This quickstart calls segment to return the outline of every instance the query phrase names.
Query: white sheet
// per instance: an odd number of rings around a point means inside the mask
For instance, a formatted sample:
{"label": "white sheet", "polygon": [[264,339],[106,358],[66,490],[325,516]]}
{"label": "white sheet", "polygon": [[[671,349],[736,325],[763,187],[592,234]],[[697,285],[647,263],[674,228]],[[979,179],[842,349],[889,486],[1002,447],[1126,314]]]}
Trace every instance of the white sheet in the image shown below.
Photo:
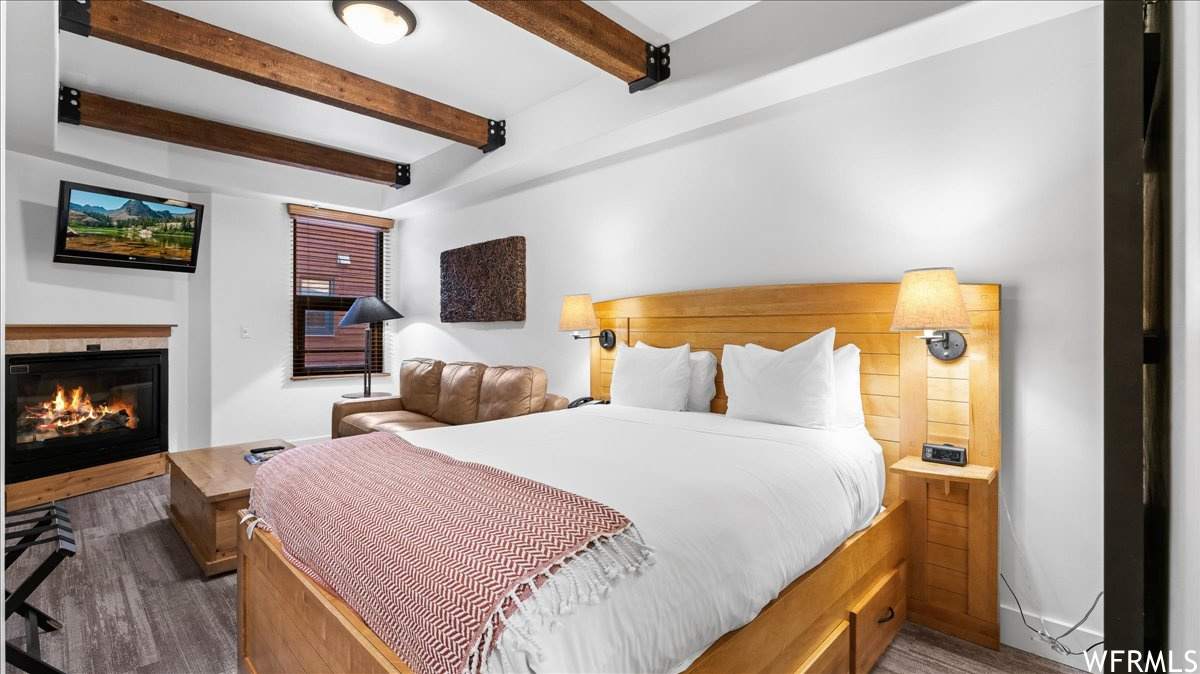
{"label": "white sheet", "polygon": [[[536,635],[544,656],[538,662],[507,632],[498,646],[533,672],[670,672],[684,669],[724,633],[748,623],[790,582],[817,564],[852,533],[866,526],[879,511],[885,478],[881,448],[863,429],[817,430],[727,418],[722,415],[608,406],[591,406],[485,423],[429,429],[404,434],[411,442],[461,459],[484,463],[600,501],[627,515],[656,552],[657,564],[644,573],[619,579],[608,597],[561,619],[561,628]],[[499,671],[499,654],[493,651],[492,670]]]}

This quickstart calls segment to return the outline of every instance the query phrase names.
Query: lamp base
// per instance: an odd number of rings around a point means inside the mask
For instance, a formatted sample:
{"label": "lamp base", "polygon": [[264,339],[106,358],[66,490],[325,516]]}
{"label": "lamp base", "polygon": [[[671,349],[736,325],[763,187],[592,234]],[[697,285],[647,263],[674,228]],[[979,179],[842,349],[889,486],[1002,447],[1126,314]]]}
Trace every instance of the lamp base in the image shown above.
{"label": "lamp base", "polygon": [[953,361],[965,354],[966,344],[964,336],[956,330],[939,330],[934,332],[935,338],[927,338],[927,349],[932,356],[943,361]]}
{"label": "lamp base", "polygon": [[374,392],[367,394],[360,392],[342,394],[342,398],[353,399],[384,397],[389,397],[394,395],[388,392]]}

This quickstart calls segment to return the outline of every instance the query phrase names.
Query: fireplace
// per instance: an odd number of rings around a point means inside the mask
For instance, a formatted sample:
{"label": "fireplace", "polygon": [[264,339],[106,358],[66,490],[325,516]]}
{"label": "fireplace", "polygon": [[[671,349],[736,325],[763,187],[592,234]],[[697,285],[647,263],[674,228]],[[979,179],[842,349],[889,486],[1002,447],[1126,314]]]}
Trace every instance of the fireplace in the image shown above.
{"label": "fireplace", "polygon": [[167,399],[167,349],[132,350],[11,355],[6,358],[6,483],[13,483],[166,451]]}

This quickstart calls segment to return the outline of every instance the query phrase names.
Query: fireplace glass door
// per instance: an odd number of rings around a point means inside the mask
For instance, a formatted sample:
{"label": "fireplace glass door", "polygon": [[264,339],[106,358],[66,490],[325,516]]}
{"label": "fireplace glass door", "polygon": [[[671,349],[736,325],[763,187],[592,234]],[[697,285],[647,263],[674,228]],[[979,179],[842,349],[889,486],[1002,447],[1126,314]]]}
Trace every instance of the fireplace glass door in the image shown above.
{"label": "fireplace glass door", "polygon": [[9,482],[119,460],[162,450],[161,443],[165,395],[164,376],[165,353],[155,350],[10,357],[8,361],[8,404],[9,408],[7,448]]}

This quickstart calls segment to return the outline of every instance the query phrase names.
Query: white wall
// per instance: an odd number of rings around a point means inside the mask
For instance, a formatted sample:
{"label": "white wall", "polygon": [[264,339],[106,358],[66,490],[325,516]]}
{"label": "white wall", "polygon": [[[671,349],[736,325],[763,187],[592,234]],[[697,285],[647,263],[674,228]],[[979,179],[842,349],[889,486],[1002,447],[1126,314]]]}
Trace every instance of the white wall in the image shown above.
{"label": "white wall", "polygon": [[1195,571],[1200,563],[1200,490],[1200,457],[1197,452],[1200,429],[1200,4],[1177,2],[1172,4],[1174,37],[1173,110],[1172,240],[1171,413],[1171,473],[1169,637],[1168,646],[1178,652],[1191,649],[1200,651],[1200,579]]}
{"label": "white wall", "polygon": [[[206,430],[213,445],[276,437],[292,440],[310,439],[330,435],[330,406],[343,393],[362,389],[361,378],[296,381],[290,380],[291,308],[291,222],[281,201],[242,198],[215,194],[211,196],[211,215],[205,231],[211,267],[196,280],[206,282],[212,299],[209,320],[211,427]],[[375,390],[387,390],[392,381],[376,377]],[[250,339],[239,336],[242,325],[250,328]]]}
{"label": "white wall", "polygon": [[[1002,427],[1005,453],[1002,483],[1023,555],[1019,555],[1002,517],[1002,567],[1028,609],[1040,610],[1058,632],[1079,618],[1102,587],[1101,396],[1102,166],[1101,159],[1101,11],[1093,9],[745,116],[527,186],[523,191],[465,208],[403,221],[397,242],[398,308],[407,316],[398,337],[399,355],[538,364],[549,371],[551,391],[572,397],[588,392],[587,345],[557,331],[557,314],[563,294],[589,292],[598,299],[680,290],[753,284],[848,281],[897,281],[905,268],[953,264],[964,281],[1003,283]],[[514,234],[528,237],[528,318],[523,324],[440,324],[438,253],[451,247]],[[1014,614],[1005,610],[1003,641],[1048,654],[1030,640]],[[1103,625],[1098,611],[1075,646],[1090,644]]]}
{"label": "white wall", "polygon": [[6,320],[11,323],[112,323],[177,324],[169,341],[169,404],[168,441],[170,450],[188,447],[189,299],[189,284],[195,280],[189,274],[181,273],[57,263],[52,262],[57,217],[59,180],[102,185],[117,189],[187,200],[188,194],[13,152],[6,152],[5,253],[3,265]]}

